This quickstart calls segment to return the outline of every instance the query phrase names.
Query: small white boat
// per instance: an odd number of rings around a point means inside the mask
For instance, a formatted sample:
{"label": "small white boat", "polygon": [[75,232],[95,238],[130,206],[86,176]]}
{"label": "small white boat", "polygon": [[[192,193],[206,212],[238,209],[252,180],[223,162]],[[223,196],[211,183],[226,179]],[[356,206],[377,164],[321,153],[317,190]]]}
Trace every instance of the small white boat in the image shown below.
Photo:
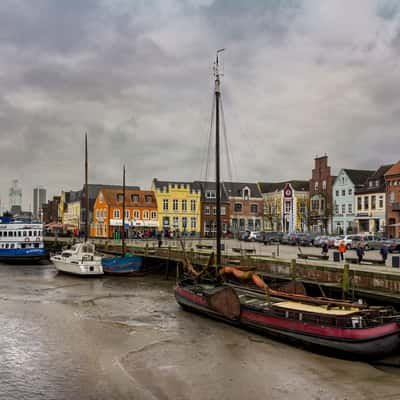
{"label": "small white boat", "polygon": [[61,254],[51,257],[51,260],[58,271],[71,274],[85,276],[103,275],[103,271],[101,257],[95,255],[95,248],[94,244],[87,242],[74,244],[70,249],[64,250]]}

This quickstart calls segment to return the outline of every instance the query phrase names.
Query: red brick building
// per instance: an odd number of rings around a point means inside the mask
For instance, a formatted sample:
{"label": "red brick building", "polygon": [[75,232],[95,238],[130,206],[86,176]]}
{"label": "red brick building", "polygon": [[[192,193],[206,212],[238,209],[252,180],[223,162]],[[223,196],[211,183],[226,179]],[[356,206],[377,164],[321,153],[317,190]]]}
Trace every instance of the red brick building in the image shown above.
{"label": "red brick building", "polygon": [[385,174],[386,188],[386,224],[387,236],[395,238],[400,238],[400,161],[399,161],[391,167]]}
{"label": "red brick building", "polygon": [[332,200],[332,188],[335,177],[331,173],[331,168],[328,164],[328,155],[314,158],[315,163],[310,182],[309,190],[310,194],[310,216],[309,221],[310,227],[310,231],[322,233],[328,233],[332,232],[332,217],[333,213]]}

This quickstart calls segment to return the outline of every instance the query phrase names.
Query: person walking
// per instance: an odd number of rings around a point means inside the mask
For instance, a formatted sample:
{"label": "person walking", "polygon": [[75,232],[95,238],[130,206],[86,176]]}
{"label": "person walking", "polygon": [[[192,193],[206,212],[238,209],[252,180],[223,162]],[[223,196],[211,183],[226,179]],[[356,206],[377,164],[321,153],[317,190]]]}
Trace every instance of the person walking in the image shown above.
{"label": "person walking", "polygon": [[388,250],[386,246],[384,245],[383,245],[380,250],[381,258],[382,256],[382,261],[383,261],[385,265],[386,263],[386,262],[388,255]]}
{"label": "person walking", "polygon": [[364,254],[364,247],[360,244],[362,243],[359,243],[356,249],[356,253],[358,258],[358,262],[360,265],[363,258]]}
{"label": "person walking", "polygon": [[342,262],[344,259],[344,253],[345,253],[347,249],[346,248],[345,242],[342,240],[339,245],[338,248],[339,254],[340,252],[340,258]]}
{"label": "person walking", "polygon": [[328,243],[325,241],[322,246],[322,255],[324,256],[328,256],[328,249],[329,251]]}

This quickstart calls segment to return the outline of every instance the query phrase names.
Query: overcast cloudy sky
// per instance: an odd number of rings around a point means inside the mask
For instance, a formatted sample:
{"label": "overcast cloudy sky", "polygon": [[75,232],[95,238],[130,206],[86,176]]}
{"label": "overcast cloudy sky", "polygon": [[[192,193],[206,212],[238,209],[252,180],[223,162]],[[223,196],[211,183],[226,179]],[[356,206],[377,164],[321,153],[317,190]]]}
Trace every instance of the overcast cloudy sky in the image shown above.
{"label": "overcast cloudy sky", "polygon": [[119,183],[123,161],[127,163],[129,183],[149,187],[154,176],[163,179],[199,179],[207,145],[212,95],[212,63],[217,48],[225,47],[223,91],[226,124],[234,166],[233,178],[238,180],[267,181],[310,177],[314,155],[327,153],[335,173],[342,167],[371,169],[399,159],[400,139],[400,2],[395,0],[246,0],[1,0],[0,5],[0,192],[3,206],[8,206],[7,192],[12,179],[19,179],[23,192],[25,209],[32,203],[32,186],[43,184],[51,195],[62,189],[79,189],[83,182],[83,140],[85,130],[89,135],[90,179],[93,183]]}

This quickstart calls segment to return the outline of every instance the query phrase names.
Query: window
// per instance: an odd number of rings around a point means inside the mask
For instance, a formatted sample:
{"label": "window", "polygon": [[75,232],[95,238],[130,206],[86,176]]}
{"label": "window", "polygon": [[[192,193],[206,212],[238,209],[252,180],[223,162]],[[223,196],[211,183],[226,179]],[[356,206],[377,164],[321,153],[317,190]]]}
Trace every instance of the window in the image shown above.
{"label": "window", "polygon": [[373,195],[371,197],[371,209],[374,210],[376,209],[376,197],[377,196]]}
{"label": "window", "polygon": [[175,199],[173,201],[173,211],[177,211],[178,209],[178,201],[179,200]]}
{"label": "window", "polygon": [[362,210],[362,199],[361,197],[357,197],[357,209],[358,211]]}
{"label": "window", "polygon": [[182,228],[185,229],[187,228],[187,217],[182,217]]}
{"label": "window", "polygon": [[369,186],[370,188],[373,187],[373,181],[369,181]]}
{"label": "window", "polygon": [[258,211],[258,205],[256,204],[252,204],[251,203],[250,208],[251,213],[257,213]]}
{"label": "window", "polygon": [[243,198],[246,200],[248,200],[250,196],[250,192],[249,189],[244,189],[243,192]]}
{"label": "window", "polygon": [[178,229],[179,227],[179,217],[174,216],[173,219],[173,228]]}
{"label": "window", "polygon": [[204,210],[205,210],[205,215],[210,215],[210,207],[208,206],[206,206]]}
{"label": "window", "polygon": [[130,217],[130,211],[129,210],[125,210],[125,219],[129,219]]}
{"label": "window", "polygon": [[117,201],[121,203],[123,202],[123,193],[118,193],[117,196]]}
{"label": "window", "polygon": [[382,209],[384,207],[383,196],[379,196],[379,208]]}
{"label": "window", "polygon": [[222,206],[221,209],[221,214],[222,216],[226,215],[226,207]]}
{"label": "window", "polygon": [[352,195],[352,189],[350,189],[352,188],[348,189],[348,195]]}
{"label": "window", "polygon": [[170,218],[168,217],[163,217],[162,223],[163,221],[163,227],[169,227],[170,225]]}
{"label": "window", "polygon": [[364,210],[368,210],[369,206],[369,198],[368,196],[364,196]]}
{"label": "window", "polygon": [[325,210],[325,204],[324,199],[321,199],[321,210]]}
{"label": "window", "polygon": [[345,204],[342,204],[341,210],[343,215],[346,213]]}
{"label": "window", "polygon": [[182,200],[182,211],[187,211],[187,200]]}
{"label": "window", "polygon": [[345,190],[343,188],[342,192],[342,196],[345,196],[346,194]]}
{"label": "window", "polygon": [[140,212],[138,210],[134,210],[133,213],[134,219],[139,219],[140,217]]}
{"label": "window", "polygon": [[143,219],[149,219],[149,211],[145,210],[147,211],[143,211]]}
{"label": "window", "polygon": [[327,187],[326,180],[323,180],[322,185],[322,189],[325,190],[326,190],[326,185]]}
{"label": "window", "polygon": [[311,209],[314,210],[318,210],[319,208],[319,201],[317,198],[316,200],[312,200],[311,203]]}
{"label": "window", "polygon": [[26,231],[23,231],[23,235],[24,237],[27,236]]}
{"label": "window", "polygon": [[291,209],[291,203],[289,202],[285,202],[285,211],[286,213],[290,213]]}
{"label": "window", "polygon": [[315,187],[315,191],[317,191],[319,186],[319,182],[317,181],[316,180],[314,187]]}
{"label": "window", "polygon": [[145,202],[152,202],[153,200],[153,196],[151,195],[145,195],[144,200],[145,198]]}
{"label": "window", "polygon": [[151,214],[151,219],[157,219],[157,212],[156,211],[152,211]]}
{"label": "window", "polygon": [[168,211],[169,208],[168,199],[163,199],[163,209],[164,211]]}
{"label": "window", "polygon": [[394,192],[390,192],[389,195],[389,201],[390,203],[394,203],[395,199],[395,194]]}
{"label": "window", "polygon": [[338,198],[339,194],[339,190],[336,190],[336,195]]}
{"label": "window", "polygon": [[241,212],[242,210],[242,204],[240,203],[235,203],[234,206],[234,211],[237,212]]}
{"label": "window", "polygon": [[13,234],[10,230],[8,233],[9,238],[10,237],[14,235]]}
{"label": "window", "polygon": [[298,208],[300,208],[300,212],[301,214],[305,214],[306,210],[306,206],[305,203],[301,202],[303,203],[300,203],[300,207]]}
{"label": "window", "polygon": [[191,229],[194,230],[196,229],[196,219],[195,217],[191,217]]}
{"label": "window", "polygon": [[29,231],[29,235],[31,238],[32,234],[32,231]]}
{"label": "window", "polygon": [[206,198],[208,199],[212,199],[216,198],[216,191],[209,190],[211,191],[207,191],[206,194]]}
{"label": "window", "polygon": [[191,200],[191,211],[196,211],[196,200]]}
{"label": "window", "polygon": [[134,194],[131,196],[132,202],[139,202],[139,196],[138,194]]}
{"label": "window", "polygon": [[352,212],[352,204],[348,204],[348,213],[351,214],[352,214],[353,210]]}
{"label": "window", "polygon": [[214,207],[213,210],[213,215],[216,215],[216,207]]}
{"label": "window", "polygon": [[120,217],[120,212],[117,208],[117,210],[114,210],[114,217],[115,219],[119,219]]}

